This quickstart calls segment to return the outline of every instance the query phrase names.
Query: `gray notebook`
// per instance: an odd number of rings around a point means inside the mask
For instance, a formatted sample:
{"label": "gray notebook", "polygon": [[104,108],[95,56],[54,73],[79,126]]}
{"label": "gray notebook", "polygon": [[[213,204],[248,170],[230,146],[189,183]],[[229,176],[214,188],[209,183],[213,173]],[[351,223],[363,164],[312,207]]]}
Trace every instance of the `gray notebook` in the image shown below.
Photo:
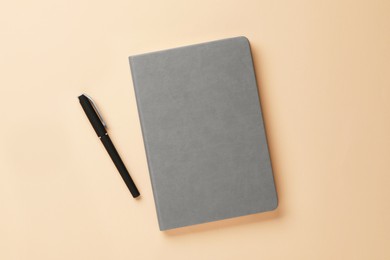
{"label": "gray notebook", "polygon": [[160,230],[164,230],[272,210],[277,207],[277,198],[254,71],[249,42],[245,37],[232,38],[129,57],[149,169]]}

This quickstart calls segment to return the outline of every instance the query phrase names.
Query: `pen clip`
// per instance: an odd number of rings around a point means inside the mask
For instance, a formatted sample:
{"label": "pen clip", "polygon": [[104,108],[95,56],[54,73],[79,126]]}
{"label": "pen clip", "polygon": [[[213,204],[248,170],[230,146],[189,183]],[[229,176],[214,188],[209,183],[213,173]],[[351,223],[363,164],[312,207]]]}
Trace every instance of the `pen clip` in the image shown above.
{"label": "pen clip", "polygon": [[87,97],[93,108],[97,114],[101,122],[105,128],[108,128],[107,125],[103,119],[101,114],[92,98],[88,95],[84,93],[82,94],[86,97]]}

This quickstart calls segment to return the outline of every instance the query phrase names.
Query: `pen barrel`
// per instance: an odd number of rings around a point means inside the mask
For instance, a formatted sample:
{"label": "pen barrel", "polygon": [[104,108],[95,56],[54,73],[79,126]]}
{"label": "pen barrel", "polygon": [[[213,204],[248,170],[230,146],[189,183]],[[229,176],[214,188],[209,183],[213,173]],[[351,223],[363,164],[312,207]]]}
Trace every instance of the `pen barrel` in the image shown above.
{"label": "pen barrel", "polygon": [[101,140],[103,144],[110,156],[121,176],[131,193],[134,198],[138,197],[140,194],[132,179],[123,162],[108,135],[107,134],[100,137]]}

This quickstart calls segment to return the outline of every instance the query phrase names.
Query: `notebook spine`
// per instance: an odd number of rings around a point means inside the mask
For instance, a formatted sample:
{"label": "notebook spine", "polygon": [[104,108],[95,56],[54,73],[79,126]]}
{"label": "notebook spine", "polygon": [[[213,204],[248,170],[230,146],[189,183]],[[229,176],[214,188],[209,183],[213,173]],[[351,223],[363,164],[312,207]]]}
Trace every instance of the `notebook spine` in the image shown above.
{"label": "notebook spine", "polygon": [[130,55],[129,60],[130,66],[132,79],[134,88],[137,106],[138,113],[140,121],[141,129],[142,134],[144,143],[145,150],[147,161],[151,183],[153,191],[154,201],[155,199],[155,205],[157,213],[158,222],[160,230],[162,230],[160,215],[160,212],[158,199],[156,195],[155,194],[155,184],[153,176],[154,176],[153,171],[152,165],[150,162],[148,143],[143,125],[143,119],[142,110],[139,104],[138,86],[136,77],[134,72],[135,68],[135,67],[132,55],[131,57]]}

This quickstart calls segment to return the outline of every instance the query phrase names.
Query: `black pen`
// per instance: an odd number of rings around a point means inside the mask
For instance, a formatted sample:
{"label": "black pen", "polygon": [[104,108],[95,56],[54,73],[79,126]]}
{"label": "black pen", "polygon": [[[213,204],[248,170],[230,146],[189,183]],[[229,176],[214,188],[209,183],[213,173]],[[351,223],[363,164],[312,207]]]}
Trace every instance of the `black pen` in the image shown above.
{"label": "black pen", "polygon": [[106,125],[99,112],[95,104],[92,99],[88,95],[83,94],[78,97],[81,105],[88,118],[94,129],[99,138],[102,142],[107,151],[115,165],[123,179],[131,193],[134,198],[141,196],[131,177],[113,144],[107,133],[106,129]]}

